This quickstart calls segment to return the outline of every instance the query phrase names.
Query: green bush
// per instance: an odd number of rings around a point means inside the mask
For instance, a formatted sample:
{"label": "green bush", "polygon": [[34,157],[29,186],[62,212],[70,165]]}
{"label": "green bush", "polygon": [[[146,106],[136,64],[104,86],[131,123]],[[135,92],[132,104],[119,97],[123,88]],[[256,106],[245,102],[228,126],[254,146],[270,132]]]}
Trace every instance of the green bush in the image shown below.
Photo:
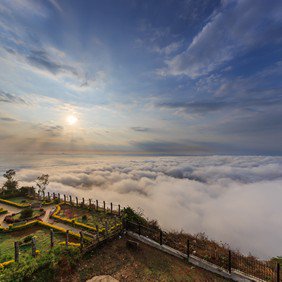
{"label": "green bush", "polygon": [[144,218],[141,212],[138,212],[131,208],[132,207],[128,207],[124,209],[125,218],[129,221],[136,223],[140,223],[141,224],[146,225],[147,223],[146,219]]}
{"label": "green bush", "polygon": [[27,236],[23,239],[24,244],[25,243],[26,243],[31,241],[33,236],[31,235],[29,235]]}
{"label": "green bush", "polygon": [[33,214],[33,209],[31,208],[25,208],[27,209],[23,209],[21,212],[21,214],[20,218],[23,219],[31,218]]}

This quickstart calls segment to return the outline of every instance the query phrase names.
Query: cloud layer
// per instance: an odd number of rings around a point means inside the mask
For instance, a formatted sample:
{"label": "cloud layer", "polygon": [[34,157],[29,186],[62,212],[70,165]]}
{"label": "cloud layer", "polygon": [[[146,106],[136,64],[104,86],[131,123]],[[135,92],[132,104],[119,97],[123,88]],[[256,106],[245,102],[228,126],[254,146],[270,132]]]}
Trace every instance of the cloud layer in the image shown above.
{"label": "cloud layer", "polygon": [[[20,160],[14,161],[19,167],[18,174],[22,184],[32,184],[37,176],[41,173],[49,173],[51,177],[50,190],[82,197],[103,200],[142,209],[147,217],[157,219],[163,228],[170,229],[184,230],[191,233],[206,232],[211,238],[229,243],[234,248],[239,248],[245,253],[251,252],[261,257],[282,255],[282,248],[278,248],[282,238],[281,206],[282,190],[282,157],[225,157],[221,156],[201,157],[137,157],[133,158],[123,157],[116,158],[102,157],[95,157],[91,158],[68,156],[58,158],[46,157],[42,158],[35,157],[29,162],[23,159],[23,167]],[[1,170],[12,167],[11,161],[3,160]]]}

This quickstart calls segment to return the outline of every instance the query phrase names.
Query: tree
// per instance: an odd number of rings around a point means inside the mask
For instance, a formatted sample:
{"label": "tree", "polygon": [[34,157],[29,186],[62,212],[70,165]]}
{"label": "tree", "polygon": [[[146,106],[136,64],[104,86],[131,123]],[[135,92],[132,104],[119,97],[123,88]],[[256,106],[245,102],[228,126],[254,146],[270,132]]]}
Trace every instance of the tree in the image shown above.
{"label": "tree", "polygon": [[18,181],[15,180],[16,171],[13,169],[9,169],[11,170],[7,170],[3,175],[3,177],[7,179],[5,183],[3,185],[2,190],[8,192],[6,193],[11,193],[16,191],[18,186]]}
{"label": "tree", "polygon": [[32,208],[25,208],[27,209],[23,209],[20,213],[21,213],[20,218],[23,219],[31,218],[33,214],[33,212]]}
{"label": "tree", "polygon": [[49,183],[49,175],[47,174],[43,174],[37,178],[36,184],[39,189],[38,192],[44,192],[46,188]]}

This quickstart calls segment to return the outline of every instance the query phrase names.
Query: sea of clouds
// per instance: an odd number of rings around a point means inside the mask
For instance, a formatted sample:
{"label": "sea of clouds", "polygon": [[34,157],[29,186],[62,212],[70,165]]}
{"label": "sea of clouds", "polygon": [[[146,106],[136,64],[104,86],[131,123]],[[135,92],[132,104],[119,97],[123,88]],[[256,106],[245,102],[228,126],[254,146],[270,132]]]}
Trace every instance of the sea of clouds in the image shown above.
{"label": "sea of clouds", "polygon": [[23,156],[17,159],[1,158],[0,173],[10,168],[17,168],[17,176],[20,181],[21,185],[34,184],[36,177],[42,173],[48,173],[50,177],[49,191],[75,195],[82,197],[102,200],[141,209],[148,218],[157,219],[161,226],[166,229],[182,230],[192,233],[205,232],[210,238],[228,243],[234,248],[238,248],[244,253],[250,252],[256,256],[264,258],[282,255],[282,157],[219,156],[197,157],[132,157],[66,156],[61,157],[49,156],[38,156],[28,160]]}

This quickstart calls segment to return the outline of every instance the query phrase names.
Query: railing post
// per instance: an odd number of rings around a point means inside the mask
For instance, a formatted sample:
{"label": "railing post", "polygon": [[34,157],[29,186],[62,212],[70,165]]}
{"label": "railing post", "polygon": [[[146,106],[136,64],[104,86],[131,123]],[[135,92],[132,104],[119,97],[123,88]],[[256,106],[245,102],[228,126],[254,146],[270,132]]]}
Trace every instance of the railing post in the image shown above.
{"label": "railing post", "polygon": [[111,209],[111,215],[113,212],[113,205],[114,204],[110,203]]}
{"label": "railing post", "polygon": [[103,201],[103,206],[104,212],[106,212],[106,208],[105,201]]}
{"label": "railing post", "polygon": [[91,199],[89,199],[89,208],[91,208]]}
{"label": "railing post", "polygon": [[50,244],[51,248],[55,247],[54,246],[54,233],[53,229],[50,229],[50,241],[51,239]]}
{"label": "railing post", "polygon": [[36,257],[36,241],[34,237],[32,237],[32,256],[35,257]]}
{"label": "railing post", "polygon": [[50,192],[48,192],[48,199],[50,202]]}
{"label": "railing post", "polygon": [[60,193],[58,193],[58,202],[60,202]]}
{"label": "railing post", "polygon": [[19,242],[14,242],[15,257],[15,262],[19,262]]}
{"label": "railing post", "polygon": [[68,247],[69,239],[69,230],[66,230],[66,247]]}
{"label": "railing post", "polygon": [[55,193],[53,193],[53,200],[55,200]]}
{"label": "railing post", "polygon": [[190,241],[191,240],[187,239],[187,251],[186,249],[187,256],[187,260],[189,263],[190,251]]}
{"label": "railing post", "polygon": [[85,201],[84,197],[83,199],[82,197],[82,205],[84,208]]}
{"label": "railing post", "polygon": [[66,204],[66,195],[64,193],[64,201]]}
{"label": "railing post", "polygon": [[228,270],[230,274],[232,270],[232,257],[231,250],[229,250],[228,253]]}
{"label": "railing post", "polygon": [[80,250],[82,253],[83,249],[83,234],[81,230],[80,232]]}
{"label": "railing post", "polygon": [[71,206],[72,204],[72,196],[70,194],[69,199]]}
{"label": "railing post", "polygon": [[78,206],[78,197],[76,197],[76,206]]}
{"label": "railing post", "polygon": [[42,191],[43,197],[43,202],[45,199],[45,191]]}
{"label": "railing post", "polygon": [[277,267],[276,269],[277,273],[276,276],[277,280],[276,278],[277,282],[280,282],[280,263],[277,263]]}
{"label": "railing post", "polygon": [[120,203],[118,206],[118,216],[120,216],[121,211],[120,207]]}
{"label": "railing post", "polygon": [[160,245],[164,244],[163,243],[163,233],[161,229],[160,231]]}
{"label": "railing post", "polygon": [[96,200],[96,211],[100,210],[99,209],[98,200]]}

